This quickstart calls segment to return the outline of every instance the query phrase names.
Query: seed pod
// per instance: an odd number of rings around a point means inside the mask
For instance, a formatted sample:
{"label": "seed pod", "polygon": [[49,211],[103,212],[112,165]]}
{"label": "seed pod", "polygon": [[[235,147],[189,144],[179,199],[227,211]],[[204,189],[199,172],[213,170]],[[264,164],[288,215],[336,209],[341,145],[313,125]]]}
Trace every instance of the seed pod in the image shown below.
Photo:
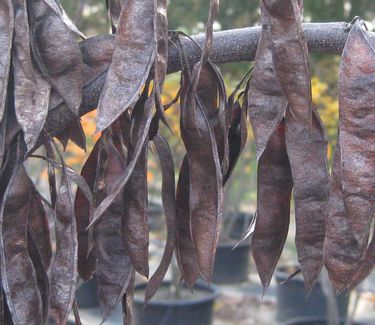
{"label": "seed pod", "polygon": [[342,185],[341,172],[341,156],[340,143],[337,142],[334,155],[330,191],[330,198],[328,208],[328,216],[326,224],[326,235],[324,245],[324,264],[328,272],[329,278],[336,293],[339,293],[348,287],[352,278],[356,271],[362,254],[360,248],[351,231],[349,220],[345,207]]}
{"label": "seed pod", "polygon": [[153,139],[159,158],[162,176],[162,198],[167,227],[167,237],[162,259],[159,266],[149,281],[146,288],[145,297],[146,302],[150,300],[156,292],[165,276],[171,261],[175,244],[175,227],[176,211],[175,188],[173,155],[167,141],[159,133]]}
{"label": "seed pod", "polygon": [[181,276],[190,288],[193,287],[200,274],[198,266],[197,258],[194,244],[192,240],[190,228],[190,195],[189,187],[190,189],[189,170],[187,157],[185,154],[181,167],[177,186],[176,197],[176,254]]}
{"label": "seed pod", "polygon": [[339,91],[339,104],[340,110],[339,114],[341,157],[342,178],[344,201],[353,234],[361,247],[366,247],[369,235],[370,225],[374,215],[374,198],[375,190],[374,179],[375,163],[373,157],[375,150],[373,140],[375,135],[372,124],[375,119],[375,115],[373,111],[375,107],[375,100],[373,94],[375,83],[375,48],[370,42],[365,32],[357,21],[349,34],[342,56],[340,68]]}
{"label": "seed pod", "polygon": [[[269,20],[269,25],[270,37],[272,41],[272,49],[275,72],[281,87],[287,99],[294,118],[307,128],[311,128],[312,120],[312,104],[311,86],[307,44],[304,35],[302,27],[301,4],[298,0],[282,0],[278,1],[268,0],[263,0],[265,15]],[[284,35],[288,35],[287,39]]]}
{"label": "seed pod", "polygon": [[11,0],[5,0],[0,3],[0,37],[2,40],[2,44],[0,52],[0,122],[4,114],[6,102],[7,94],[8,83],[9,73],[11,61],[11,56],[12,42],[14,26],[14,16],[12,2]]}
{"label": "seed pod", "polygon": [[29,232],[32,232],[33,238],[36,244],[44,266],[47,271],[51,263],[52,255],[52,249],[49,226],[48,219],[46,212],[44,208],[38,192],[31,180],[29,178],[29,183],[32,189],[30,197],[28,220],[28,224]]}
{"label": "seed pod", "polygon": [[32,193],[29,184],[29,179],[23,166],[18,158],[15,164],[9,165],[5,173],[12,171],[9,182],[2,200],[1,209],[2,230],[1,241],[1,255],[2,265],[1,269],[2,277],[2,284],[10,314],[14,324],[42,324],[43,311],[41,296],[39,291],[34,267],[27,250],[27,219],[29,208],[30,197]]}
{"label": "seed pod", "polygon": [[73,305],[75,293],[77,276],[78,251],[77,228],[74,213],[74,204],[71,191],[70,179],[68,179],[65,165],[63,165],[60,187],[56,197],[55,212],[56,218],[55,222],[56,244],[56,252],[50,274],[51,298],[51,306],[50,311],[51,315],[57,324],[65,324]]}
{"label": "seed pod", "polygon": [[108,72],[105,84],[100,96],[98,108],[97,130],[100,131],[108,127],[126,110],[138,99],[141,88],[145,83],[154,60],[155,54],[154,27],[154,17],[155,13],[154,0],[129,0],[123,5],[116,34],[116,47],[113,54],[111,66]]}
{"label": "seed pod", "polygon": [[30,36],[27,9],[27,5],[25,0],[16,0],[15,16],[15,28],[13,40],[13,56],[15,109],[18,123],[22,126],[24,137],[28,150],[31,150],[35,145],[40,133],[42,130],[48,113],[49,97],[51,87],[45,79],[33,66],[30,49]]}
{"label": "seed pod", "polygon": [[272,53],[273,46],[270,33],[270,19],[262,1],[260,5],[261,9],[262,30],[256,54],[254,70],[247,95],[248,99],[249,116],[257,148],[257,152],[256,156],[258,161],[266,147],[269,140],[285,114],[288,101],[283,92],[275,75]]}
{"label": "seed pod", "polygon": [[273,62],[277,79],[282,90],[288,100],[288,107],[286,113],[286,146],[293,177],[296,218],[296,243],[298,259],[306,285],[306,291],[310,292],[320,272],[323,262],[323,245],[325,233],[325,221],[327,214],[329,191],[328,171],[326,155],[327,143],[324,128],[312,104],[311,85],[307,46],[302,29],[301,20],[301,12],[302,2],[295,0],[283,0],[278,2],[263,0],[265,15],[269,18],[270,28],[270,36],[272,43]]}
{"label": "seed pod", "polygon": [[290,214],[290,204],[293,182],[289,161],[286,149],[285,136],[285,122],[283,119],[269,139],[268,143],[259,160],[258,167],[257,208],[257,215],[254,233],[251,241],[252,253],[264,290],[268,287],[288,234]]}
{"label": "seed pod", "polygon": [[325,234],[325,224],[327,216],[329,195],[329,184],[327,162],[326,157],[327,147],[327,143],[322,122],[314,108],[313,113],[312,129],[308,130],[292,117],[292,113],[288,108],[286,116],[286,142],[288,155],[290,162],[292,171],[294,187],[294,196],[296,220],[296,243],[298,259],[306,285],[306,291],[309,292],[312,288],[319,275],[323,262],[323,246]]}
{"label": "seed pod", "polygon": [[[123,212],[121,225],[122,229],[122,236],[125,247],[132,261],[134,267],[137,272],[146,277],[149,277],[148,254],[148,249],[149,243],[148,234],[149,230],[148,223],[148,200],[147,177],[147,162],[148,144],[146,141],[141,148],[137,163],[135,164],[133,172],[128,181],[124,189],[123,198]],[[128,146],[129,151],[129,155],[128,159],[132,160],[135,155],[136,145],[139,135],[142,131],[141,126],[143,118],[145,105],[148,94],[148,86],[145,90],[135,106],[133,110],[131,121],[130,142]]]}
{"label": "seed pod", "polygon": [[[86,281],[91,278],[91,277],[95,271],[95,262],[96,258],[92,255],[89,255],[89,231],[86,229],[90,222],[91,211],[92,207],[83,192],[78,188],[76,193],[75,204],[75,214],[77,226],[78,238],[78,271],[83,280]],[[100,139],[93,148],[81,171],[81,176],[84,177],[88,185],[93,192],[95,183],[97,176],[96,174],[98,165],[100,141]]]}
{"label": "seed pod", "polygon": [[41,73],[64,100],[70,109],[77,115],[78,115],[82,99],[83,75],[83,65],[81,53],[79,47],[71,33],[58,13],[58,8],[55,2],[52,3],[48,0],[37,0],[28,2],[28,7],[31,35],[31,46],[33,55],[36,63]]}
{"label": "seed pod", "polygon": [[181,93],[181,137],[186,147],[189,170],[190,188],[190,195],[189,202],[191,235],[195,245],[199,268],[202,276],[208,281],[210,281],[214,259],[218,238],[220,231],[220,225],[222,214],[222,200],[223,200],[221,167],[214,134],[204,110],[195,99],[195,91],[190,89],[186,94]]}
{"label": "seed pod", "polygon": [[[96,267],[97,291],[99,299],[99,305],[101,310],[103,321],[109,317],[123,297],[128,287],[132,277],[134,268],[124,246],[121,234],[121,217],[123,205],[122,193],[120,193],[105,212],[103,218],[99,221],[95,227],[95,237],[97,245],[97,255],[98,257]],[[125,166],[123,161],[113,145],[106,145],[106,150],[108,157],[105,163],[107,166],[105,169],[105,189],[107,193],[112,193],[114,185],[119,176],[123,173]]]}
{"label": "seed pod", "polygon": [[139,134],[134,146],[134,154],[131,161],[129,162],[124,171],[116,180],[111,193],[108,193],[108,195],[94,211],[93,218],[89,226],[90,227],[98,222],[105,210],[111,205],[114,200],[120,193],[123,189],[127,183],[134,169],[140,155],[143,147],[148,138],[148,133],[150,126],[152,118],[152,110],[154,103],[154,94],[152,93],[145,103],[143,113],[142,120],[139,126],[140,134]]}
{"label": "seed pod", "polygon": [[[39,248],[37,234],[36,236],[31,227],[29,225],[28,230],[28,243],[27,241],[28,252],[34,267],[36,275],[36,279],[40,294],[43,308],[42,319],[42,324],[45,324],[47,321],[49,307],[50,289],[48,275],[47,270],[49,269],[45,265],[43,258],[42,252]],[[33,212],[32,208],[30,205],[29,214]]]}

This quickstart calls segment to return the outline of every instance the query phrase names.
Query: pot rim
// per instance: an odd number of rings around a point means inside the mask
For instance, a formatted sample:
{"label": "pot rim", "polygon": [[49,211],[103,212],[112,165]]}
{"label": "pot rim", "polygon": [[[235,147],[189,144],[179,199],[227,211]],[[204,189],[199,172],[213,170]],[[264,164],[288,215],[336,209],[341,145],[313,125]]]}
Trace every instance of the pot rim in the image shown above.
{"label": "pot rim", "polygon": [[[285,271],[286,268],[293,267],[294,267],[296,270],[298,266],[296,264],[293,264],[289,265],[284,265],[277,267],[276,268],[274,274],[276,279],[278,283],[279,284],[287,279],[290,275],[290,274]],[[304,284],[304,280],[303,277],[296,276],[293,278],[288,280],[288,282],[290,281],[303,282]],[[316,283],[316,284],[320,283],[318,279]]]}
{"label": "pot rim", "polygon": [[[305,317],[297,317],[283,322],[279,325],[305,325],[303,324],[309,325],[309,322],[326,322],[328,318],[324,317],[314,316],[307,316]],[[354,321],[353,324],[356,325],[365,325],[365,323],[358,321]],[[341,318],[340,321],[340,323],[345,322],[345,318]]]}
{"label": "pot rim", "polygon": [[[194,288],[207,292],[206,296],[196,299],[188,299],[190,300],[184,299],[177,300],[161,299],[151,299],[145,306],[149,305],[158,306],[176,306],[197,305],[216,300],[221,294],[220,290],[217,286],[212,284],[210,285],[201,282],[197,282]],[[147,287],[147,283],[142,283],[134,286],[134,293],[138,290],[143,290]],[[141,297],[134,295],[134,303],[140,304],[144,304],[144,296]],[[161,286],[166,286],[172,283],[169,281],[163,281]]]}

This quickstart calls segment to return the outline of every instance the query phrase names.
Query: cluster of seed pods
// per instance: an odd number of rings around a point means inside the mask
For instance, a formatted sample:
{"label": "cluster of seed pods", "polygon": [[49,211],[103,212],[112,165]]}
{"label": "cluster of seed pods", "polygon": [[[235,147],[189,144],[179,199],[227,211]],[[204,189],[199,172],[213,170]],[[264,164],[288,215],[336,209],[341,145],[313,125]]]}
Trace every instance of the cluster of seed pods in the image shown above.
{"label": "cluster of seed pods", "polygon": [[[168,32],[167,0],[105,0],[115,39],[94,37],[78,44],[74,36],[85,38],[70,20],[57,0],[5,0],[0,3],[0,40],[6,45],[0,48],[0,308],[0,324],[65,324],[73,309],[77,325],[80,321],[75,296],[77,279],[88,280],[95,276],[102,318],[106,320],[121,302],[125,324],[131,323],[131,307],[136,272],[149,279],[145,294],[146,302],[154,296],[164,278],[175,252],[183,281],[192,288],[199,277],[210,283],[223,215],[223,188],[233,171],[247,140],[247,121],[249,117],[256,143],[258,171],[256,220],[251,242],[253,255],[264,289],[268,287],[288,234],[292,197],[295,206],[297,256],[307,292],[311,290],[325,264],[336,293],[355,286],[372,271],[375,261],[375,241],[371,229],[374,212],[375,172],[373,134],[375,99],[371,91],[375,86],[375,44],[358,20],[351,27],[341,60],[339,88],[340,119],[338,138],[330,177],[326,158],[327,144],[324,127],[312,102],[308,50],[302,27],[303,0],[260,1],[262,28],[253,71],[245,75],[232,94],[227,97],[224,81],[218,67],[210,59],[213,42],[213,25],[218,16],[219,0],[210,0],[205,42],[202,48],[195,43],[201,52],[200,60],[192,65],[181,40],[182,32]],[[85,149],[85,137],[78,115],[86,99],[82,91],[85,86],[94,84],[106,72],[107,78],[98,103],[97,131],[102,132],[79,174],[65,164],[60,147],[44,128],[50,111],[62,105],[73,122],[65,132],[57,136],[64,149],[70,140]],[[162,176],[161,196],[167,228],[167,236],[163,256],[154,274],[149,275],[149,244],[147,164],[150,146],[158,157]],[[186,151],[175,185],[175,169],[172,151],[159,129],[169,127],[165,111],[179,100],[180,132]],[[168,51],[172,46],[178,54],[181,67],[180,88],[174,102],[164,105],[161,95],[167,71]],[[25,161],[30,158],[44,160],[48,165],[49,201],[43,197],[28,175]],[[49,223],[52,219],[56,245],[52,245]],[[34,152],[42,145],[44,154]],[[77,185],[75,196],[73,182]]]}

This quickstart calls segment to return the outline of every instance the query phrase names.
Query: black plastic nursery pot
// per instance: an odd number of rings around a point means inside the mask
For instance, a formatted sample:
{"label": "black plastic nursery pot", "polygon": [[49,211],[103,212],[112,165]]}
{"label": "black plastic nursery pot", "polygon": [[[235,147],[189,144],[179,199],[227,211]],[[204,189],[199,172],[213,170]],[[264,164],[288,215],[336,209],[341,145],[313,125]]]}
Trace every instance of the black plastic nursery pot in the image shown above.
{"label": "black plastic nursery pot", "polygon": [[76,297],[77,305],[81,308],[89,308],[98,307],[99,305],[99,301],[97,297],[97,288],[95,275],[94,277],[87,281],[79,285],[76,292]]}
{"label": "black plastic nursery pot", "polygon": [[[297,276],[282,284],[293,271],[287,272],[288,268],[284,267],[282,268],[278,268],[275,273],[276,280],[278,284],[276,292],[277,296],[277,320],[283,324],[288,324],[289,321],[297,320],[301,321],[305,319],[306,323],[289,323],[292,324],[303,324],[310,325],[309,321],[316,321],[310,324],[325,324],[324,320],[327,314],[327,301],[319,282],[317,282],[309,296],[306,297],[304,289],[304,281],[301,276]],[[336,299],[340,318],[345,319],[348,310],[349,298],[349,294],[345,292],[336,297]],[[319,323],[319,318],[322,323]]]}
{"label": "black plastic nursery pot", "polygon": [[[158,297],[158,294],[144,307],[144,292],[146,284],[136,285],[135,290],[133,313],[133,325],[208,325],[212,324],[213,306],[215,301],[219,295],[219,290],[213,285],[209,286],[205,284],[200,284],[195,285],[193,294],[185,287],[181,288],[183,298],[178,299],[162,299]],[[162,284],[159,290],[168,290],[170,283],[166,282]]]}
{"label": "black plastic nursery pot", "polygon": [[[304,318],[298,318],[285,322],[279,325],[327,325],[328,323],[326,319],[322,317],[308,317]],[[355,321],[351,324],[354,325],[370,325],[365,323]],[[345,320],[340,321],[340,325],[345,325]]]}
{"label": "black plastic nursery pot", "polygon": [[249,269],[250,251],[250,244],[251,243],[247,242],[233,249],[236,243],[235,242],[231,243],[223,243],[218,245],[215,258],[213,276],[213,282],[220,284],[230,284],[243,282],[248,280]]}
{"label": "black plastic nursery pot", "polygon": [[[225,233],[225,228],[229,226],[230,233],[225,236],[227,240],[219,242],[216,253],[212,279],[214,283],[221,284],[232,284],[244,282],[248,280],[250,255],[250,241],[247,240],[234,249],[237,243],[241,240],[253,217],[252,215],[242,212],[228,215],[227,216],[224,221],[223,230]],[[220,239],[223,240],[223,235]]]}

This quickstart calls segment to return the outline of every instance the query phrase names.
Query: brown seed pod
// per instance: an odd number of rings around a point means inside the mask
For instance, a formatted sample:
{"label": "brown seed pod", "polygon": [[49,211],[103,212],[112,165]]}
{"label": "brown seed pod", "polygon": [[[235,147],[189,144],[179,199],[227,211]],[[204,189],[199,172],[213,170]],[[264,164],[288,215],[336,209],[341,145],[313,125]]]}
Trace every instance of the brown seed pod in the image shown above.
{"label": "brown seed pod", "polygon": [[351,231],[349,219],[345,208],[341,175],[341,156],[340,143],[338,142],[335,149],[334,156],[330,189],[330,198],[328,208],[328,216],[326,224],[326,235],[324,243],[324,264],[328,272],[329,278],[336,292],[339,293],[348,287],[352,278],[356,271],[362,254],[360,248]]}
{"label": "brown seed pod", "polygon": [[[41,73],[48,81],[52,87],[64,100],[69,108],[77,115],[82,101],[83,73],[83,65],[81,52],[78,45],[70,31],[58,13],[58,8],[55,2],[51,2],[46,0],[28,1],[28,8],[31,36],[31,46],[33,55],[36,63]],[[64,60],[60,60],[63,56]]]}
{"label": "brown seed pod", "polygon": [[0,37],[2,40],[2,44],[0,52],[0,122],[3,117],[5,109],[7,95],[8,85],[9,73],[11,62],[11,56],[12,42],[14,27],[14,16],[12,2],[11,0],[5,0],[0,3]]}
{"label": "brown seed pod", "polygon": [[43,310],[41,295],[38,287],[36,275],[33,263],[29,256],[27,248],[27,219],[28,215],[30,198],[32,194],[32,188],[30,187],[29,179],[23,166],[18,157],[17,161],[9,166],[5,173],[11,172],[11,176],[2,199],[1,210],[1,219],[2,223],[1,238],[1,256],[2,264],[1,271],[3,288],[10,314],[12,319],[15,324],[42,324]]}
{"label": "brown seed pod", "polygon": [[108,72],[105,84],[99,100],[98,109],[97,130],[100,131],[108,127],[126,110],[137,101],[142,87],[145,83],[147,79],[155,57],[154,22],[155,11],[154,0],[128,0],[122,8],[119,20],[116,36],[116,47],[113,54],[111,66]]}
{"label": "brown seed pod", "polygon": [[46,120],[49,103],[49,98],[51,87],[47,81],[34,67],[32,61],[30,47],[30,35],[27,10],[27,4],[25,0],[15,0],[15,28],[13,42],[14,95],[15,99],[14,103],[17,120],[23,129],[25,142],[30,151],[35,145]]}
{"label": "brown seed pod", "polygon": [[342,56],[340,68],[339,91],[339,105],[340,109],[339,116],[340,133],[339,138],[341,149],[341,164],[343,191],[345,206],[350,222],[353,235],[361,247],[366,247],[369,235],[370,225],[374,215],[374,199],[375,189],[374,180],[375,165],[373,157],[375,146],[373,141],[375,134],[372,126],[375,121],[375,116],[374,112],[375,102],[373,91],[375,84],[375,48],[370,42],[365,32],[357,21],[349,34]]}
{"label": "brown seed pod", "polygon": [[[127,290],[132,278],[134,269],[131,260],[126,251],[121,234],[121,221],[123,205],[122,193],[120,193],[105,212],[103,218],[95,225],[95,237],[97,248],[96,279],[97,279],[97,292],[99,299],[99,305],[101,310],[103,321],[107,319],[122,299]],[[106,139],[105,150],[108,154],[106,161],[100,162],[106,164],[104,171],[104,190],[108,193],[112,193],[115,182],[125,169],[125,163],[120,154],[114,145],[109,145]]]}
{"label": "brown seed pod", "polygon": [[162,198],[167,227],[167,237],[165,247],[161,261],[157,269],[150,279],[147,285],[145,295],[145,300],[146,302],[150,300],[156,292],[165,276],[172,258],[175,245],[175,236],[176,206],[175,191],[174,168],[174,164],[172,152],[165,138],[158,134],[153,139],[159,159],[162,176]]}
{"label": "brown seed pod", "polygon": [[[95,270],[96,257],[89,252],[89,245],[90,235],[87,229],[90,222],[90,217],[92,213],[92,207],[89,201],[80,188],[78,188],[76,194],[74,208],[75,206],[75,214],[77,226],[78,240],[78,271],[83,280],[86,281],[91,278]],[[96,174],[98,166],[99,158],[100,140],[97,141],[83,167],[80,175],[85,179],[88,185],[93,192],[95,184],[97,176]]]}
{"label": "brown seed pod", "polygon": [[290,205],[293,183],[292,175],[289,161],[286,149],[285,136],[285,122],[283,119],[270,138],[266,147],[259,159],[258,168],[257,207],[257,215],[254,233],[251,241],[252,253],[264,290],[268,287],[288,234],[290,215]]}

